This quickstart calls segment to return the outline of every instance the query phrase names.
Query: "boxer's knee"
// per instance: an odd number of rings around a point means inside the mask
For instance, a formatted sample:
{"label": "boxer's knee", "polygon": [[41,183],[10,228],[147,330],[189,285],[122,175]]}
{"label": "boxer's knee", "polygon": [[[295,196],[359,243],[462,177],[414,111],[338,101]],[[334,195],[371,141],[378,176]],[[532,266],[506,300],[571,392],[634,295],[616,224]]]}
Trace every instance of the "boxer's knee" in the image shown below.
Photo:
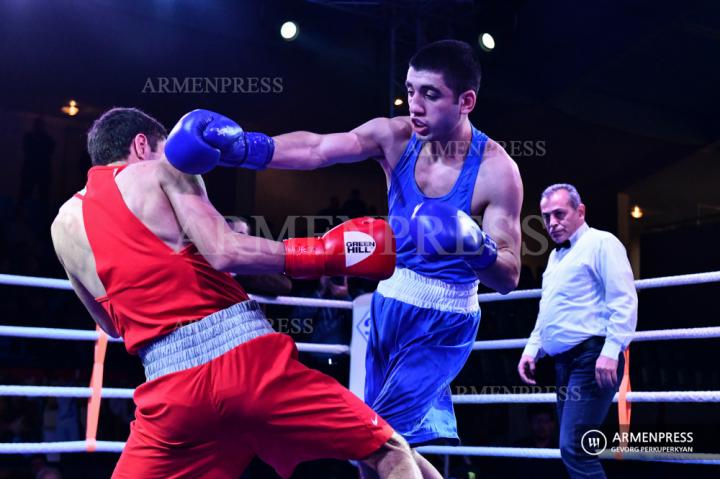
{"label": "boxer's knee", "polygon": [[364,465],[376,471],[381,463],[398,464],[408,461],[414,462],[413,453],[405,439],[395,431],[388,441],[380,448],[362,461]]}
{"label": "boxer's knee", "polygon": [[443,477],[431,462],[419,453],[416,449],[411,449],[414,461],[418,466],[421,472],[423,479],[443,479]]}

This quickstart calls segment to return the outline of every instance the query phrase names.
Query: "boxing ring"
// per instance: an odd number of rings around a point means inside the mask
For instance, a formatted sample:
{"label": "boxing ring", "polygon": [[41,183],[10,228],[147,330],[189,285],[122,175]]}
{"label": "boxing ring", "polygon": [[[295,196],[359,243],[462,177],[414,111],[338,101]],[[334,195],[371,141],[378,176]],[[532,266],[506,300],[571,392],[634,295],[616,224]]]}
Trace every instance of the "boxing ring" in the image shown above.
{"label": "boxing ring", "polygon": [[[100,452],[121,453],[125,442],[95,440],[100,399],[117,398],[132,399],[134,389],[102,387],[102,367],[107,342],[122,342],[121,338],[109,338],[99,331],[0,325],[0,336],[11,337],[95,342],[95,362],[90,387],[0,385],[0,396],[89,398],[87,428],[85,441],[25,443],[0,443],[0,454],[65,453]],[[297,343],[298,349],[303,352],[318,352],[351,356],[350,387],[355,393],[361,395],[361,385],[365,374],[362,370],[364,346],[358,350],[358,345],[366,341],[359,326],[366,317],[367,299],[364,306],[357,301],[343,301],[288,297],[274,297],[250,296],[260,303],[273,305],[323,307],[354,310],[352,345],[336,345]],[[543,459],[560,459],[560,449],[468,446],[428,446],[419,448],[421,453],[445,455],[447,472],[448,455]],[[622,385],[614,400],[622,408],[626,408],[629,423],[629,403],[720,403],[720,391],[631,391]],[[625,452],[621,456],[606,451],[599,456],[603,459],[614,459],[670,462],[692,464],[720,465],[720,450],[717,454],[695,453],[655,453]],[[556,395],[552,393],[503,394],[474,394],[452,395],[453,403],[470,405],[533,403],[555,403]],[[635,333],[633,342],[720,338],[720,326],[643,331]],[[638,280],[635,283],[637,290],[683,286],[720,282],[720,271]],[[69,281],[65,280],[0,274],[0,285],[72,290]],[[478,299],[480,303],[540,298],[541,289],[514,291],[504,296],[497,293],[479,294]],[[524,348],[527,338],[476,341],[472,350],[481,351]],[[626,370],[624,382],[630,380]]]}

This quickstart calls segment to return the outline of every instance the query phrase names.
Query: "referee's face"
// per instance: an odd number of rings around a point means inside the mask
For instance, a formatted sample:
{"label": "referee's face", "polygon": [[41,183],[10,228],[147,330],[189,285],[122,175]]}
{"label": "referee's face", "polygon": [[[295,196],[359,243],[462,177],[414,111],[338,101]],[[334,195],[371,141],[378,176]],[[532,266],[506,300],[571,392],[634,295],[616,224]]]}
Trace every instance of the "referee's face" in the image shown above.
{"label": "referee's face", "polygon": [[569,194],[567,190],[561,189],[556,191],[549,196],[541,200],[540,207],[543,220],[546,228],[552,240],[558,244],[563,242],[570,238],[585,221],[585,206],[581,203],[576,209],[571,204]]}

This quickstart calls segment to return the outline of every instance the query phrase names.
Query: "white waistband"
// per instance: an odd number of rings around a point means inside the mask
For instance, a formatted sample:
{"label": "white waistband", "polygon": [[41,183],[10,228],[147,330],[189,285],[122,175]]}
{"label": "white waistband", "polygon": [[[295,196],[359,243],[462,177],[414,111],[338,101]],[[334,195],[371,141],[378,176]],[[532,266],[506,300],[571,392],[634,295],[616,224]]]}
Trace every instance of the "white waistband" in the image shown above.
{"label": "white waistband", "polygon": [[181,371],[207,363],[240,345],[258,337],[275,332],[261,310],[257,302],[253,300],[247,300],[216,312],[202,319],[181,327],[146,346],[139,352],[145,371],[146,379],[149,381],[170,373]]}
{"label": "white waistband", "polygon": [[462,313],[470,313],[479,311],[479,305],[477,295],[478,282],[459,284],[448,283],[444,281],[423,276],[408,269],[396,269],[392,277],[379,283],[377,292],[383,296],[423,308],[444,311]]}

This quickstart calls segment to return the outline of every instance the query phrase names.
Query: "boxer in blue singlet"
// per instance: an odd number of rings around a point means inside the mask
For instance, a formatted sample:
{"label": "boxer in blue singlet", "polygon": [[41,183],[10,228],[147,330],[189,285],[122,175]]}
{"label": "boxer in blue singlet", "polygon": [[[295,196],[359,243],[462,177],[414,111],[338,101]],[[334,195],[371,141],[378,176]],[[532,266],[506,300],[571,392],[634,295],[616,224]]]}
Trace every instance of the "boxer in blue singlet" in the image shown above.
{"label": "boxer in blue singlet", "polygon": [[[410,61],[406,81],[409,117],[375,118],[349,132],[323,135],[302,131],[271,137],[258,133],[247,133],[228,118],[226,130],[237,133],[231,143],[217,143],[218,158],[175,163],[177,169],[198,174],[220,165],[249,168],[310,169],[374,158],[385,171],[388,186],[390,221],[397,240],[397,268],[393,276],[379,284],[371,307],[371,326],[366,363],[365,401],[414,447],[438,441],[456,443],[458,439],[449,386],[466,361],[476,336],[480,315],[476,294],[478,282],[504,294],[517,287],[520,268],[520,214],[523,192],[518,167],[501,146],[473,127],[468,116],[475,107],[480,80],[479,64],[471,47],[463,42],[446,40],[423,46]],[[425,479],[442,477],[426,459],[414,453]],[[481,228],[469,216],[482,216]],[[198,110],[190,115],[219,115]],[[205,141],[215,142],[211,131]]]}
{"label": "boxer in blue singlet", "polygon": [[[430,260],[420,254],[411,234],[396,236],[397,254],[396,272],[391,278],[380,283],[372,299],[370,328],[366,366],[365,401],[384,418],[389,417],[397,430],[414,446],[425,444],[441,439],[456,444],[458,438],[450,391],[450,383],[460,371],[470,353],[477,334],[480,318],[480,311],[477,299],[478,277],[461,255],[440,255]],[[407,218],[411,218],[415,208],[429,198],[417,186],[415,174],[422,141],[414,134],[394,170],[389,193],[389,210],[390,224],[396,233],[408,228]],[[470,214],[472,197],[487,138],[485,134],[472,127],[472,143],[455,184],[449,192],[435,200]]]}

